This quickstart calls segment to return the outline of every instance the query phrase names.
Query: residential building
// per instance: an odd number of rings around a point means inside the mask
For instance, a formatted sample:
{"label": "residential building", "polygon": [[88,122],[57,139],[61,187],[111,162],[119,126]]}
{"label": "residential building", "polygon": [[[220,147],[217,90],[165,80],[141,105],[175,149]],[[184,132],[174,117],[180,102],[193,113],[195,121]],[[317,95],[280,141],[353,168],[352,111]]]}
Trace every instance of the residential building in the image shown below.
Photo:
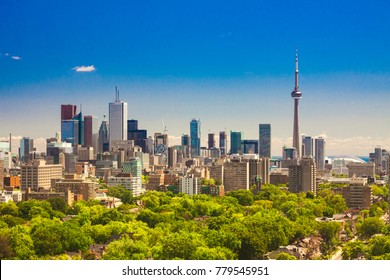
{"label": "residential building", "polygon": [[87,201],[96,197],[96,191],[98,188],[98,183],[84,179],[74,174],[66,174],[64,179],[54,180],[53,183],[53,190],[56,192],[63,192],[65,193],[69,191],[76,195],[81,195],[83,200]]}
{"label": "residential building", "polygon": [[225,162],[223,166],[224,167],[223,171],[224,175],[223,180],[223,184],[225,188],[225,192],[242,189],[249,190],[250,185],[249,174],[249,161],[235,160],[229,162]]}
{"label": "residential building", "polygon": [[35,191],[43,189],[50,189],[51,185],[51,179],[62,179],[62,166],[58,164],[47,165],[44,160],[36,160],[26,165],[21,165],[21,187],[24,192],[28,187]]}
{"label": "residential building", "polygon": [[371,187],[367,185],[367,178],[351,178],[350,185],[342,188],[342,193],[344,200],[345,198],[346,203],[349,208],[362,209],[367,209],[371,207],[372,203],[372,191]]}
{"label": "residential building", "polygon": [[191,156],[192,158],[201,156],[200,155],[201,139],[201,124],[199,119],[192,119],[190,123],[190,136]]}
{"label": "residential building", "polygon": [[316,169],[319,170],[325,170],[325,141],[322,137],[318,137],[320,138],[315,139],[315,155]]}
{"label": "residential building", "polygon": [[307,157],[311,156],[312,158],[314,155],[313,151],[314,149],[314,142],[312,137],[311,136],[307,136],[303,135],[302,138],[302,157],[306,156]]}
{"label": "residential building", "polygon": [[198,185],[198,178],[192,175],[193,176],[188,176],[179,178],[179,192],[184,193],[191,196],[192,195],[200,194],[199,186]]}
{"label": "residential building", "polygon": [[306,192],[310,191],[316,194],[316,170],[315,161],[310,157],[304,157],[298,164],[294,164],[289,166],[289,191],[293,193]]}

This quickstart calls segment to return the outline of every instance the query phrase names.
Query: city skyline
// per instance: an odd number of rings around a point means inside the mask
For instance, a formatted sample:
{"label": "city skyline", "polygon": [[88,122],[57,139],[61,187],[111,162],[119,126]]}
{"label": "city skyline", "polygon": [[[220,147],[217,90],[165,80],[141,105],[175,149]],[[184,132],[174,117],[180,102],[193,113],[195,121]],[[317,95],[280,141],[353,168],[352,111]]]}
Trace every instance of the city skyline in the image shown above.
{"label": "city skyline", "polygon": [[[194,117],[202,121],[202,146],[207,146],[207,136],[210,131],[218,137],[219,131],[242,131],[247,139],[258,139],[258,124],[269,123],[272,127],[272,155],[281,155],[283,145],[292,146],[292,111],[290,93],[294,83],[294,68],[293,53],[297,47],[300,53],[300,83],[306,96],[300,101],[300,133],[314,137],[323,136],[326,140],[326,155],[352,154],[365,156],[376,147],[389,148],[390,130],[386,129],[386,109],[389,101],[390,75],[390,59],[387,50],[390,45],[390,39],[385,36],[390,24],[385,18],[389,5],[385,0],[369,6],[362,1],[315,3],[285,3],[276,9],[271,4],[254,1],[238,4],[225,3],[220,1],[210,4],[203,1],[186,5],[177,1],[163,4],[156,2],[149,6],[144,3],[129,4],[120,1],[114,5],[90,5],[83,1],[77,9],[61,1],[55,4],[43,0],[46,9],[21,1],[5,5],[0,14],[4,20],[0,24],[4,33],[4,43],[0,50],[0,97],[2,101],[0,137],[8,138],[8,134],[45,139],[60,131],[58,107],[62,104],[83,104],[83,114],[97,116],[99,125],[108,111],[108,103],[113,100],[115,85],[121,90],[121,99],[129,103],[127,119],[137,119],[149,133],[163,132],[162,121],[167,128],[171,145],[178,144],[182,134],[189,134],[188,122]],[[116,15],[102,21],[101,17],[110,12]],[[300,21],[291,20],[291,13]],[[94,16],[86,18],[85,11]]]}

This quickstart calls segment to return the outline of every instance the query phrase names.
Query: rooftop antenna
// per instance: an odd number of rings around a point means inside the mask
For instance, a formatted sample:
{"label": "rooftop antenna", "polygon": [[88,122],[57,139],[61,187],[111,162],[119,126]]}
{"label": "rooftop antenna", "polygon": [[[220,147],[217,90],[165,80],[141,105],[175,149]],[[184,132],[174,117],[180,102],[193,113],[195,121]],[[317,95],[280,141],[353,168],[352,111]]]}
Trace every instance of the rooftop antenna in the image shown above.
{"label": "rooftop antenna", "polygon": [[119,102],[119,89],[118,91],[117,86],[115,86],[115,102]]}
{"label": "rooftop antenna", "polygon": [[298,75],[299,71],[298,68],[298,49],[296,49],[296,53],[295,66],[295,90],[299,89],[298,82]]}

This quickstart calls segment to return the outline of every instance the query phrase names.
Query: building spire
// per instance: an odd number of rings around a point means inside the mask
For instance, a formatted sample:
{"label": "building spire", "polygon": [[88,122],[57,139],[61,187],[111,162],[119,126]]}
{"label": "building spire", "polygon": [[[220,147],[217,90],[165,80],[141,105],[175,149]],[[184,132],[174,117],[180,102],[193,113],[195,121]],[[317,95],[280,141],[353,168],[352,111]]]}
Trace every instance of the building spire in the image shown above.
{"label": "building spire", "polygon": [[295,90],[298,90],[299,89],[298,82],[298,72],[299,74],[298,65],[298,49],[296,49],[295,67]]}

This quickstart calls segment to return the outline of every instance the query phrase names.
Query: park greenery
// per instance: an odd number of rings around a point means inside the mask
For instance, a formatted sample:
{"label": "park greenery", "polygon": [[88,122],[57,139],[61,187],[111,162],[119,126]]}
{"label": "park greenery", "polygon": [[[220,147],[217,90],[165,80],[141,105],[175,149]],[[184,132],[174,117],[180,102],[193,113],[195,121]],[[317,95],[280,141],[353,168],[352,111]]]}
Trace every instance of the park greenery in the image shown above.
{"label": "park greenery", "polygon": [[[120,207],[110,209],[96,201],[79,201],[68,207],[63,199],[55,198],[44,201],[29,200],[16,203],[10,202],[0,204],[0,259],[94,259],[98,258],[114,260],[143,260],[147,259],[166,260],[174,260],[178,259],[195,260],[263,259],[266,253],[309,236],[322,236],[321,250],[324,256],[328,256],[340,243],[339,233],[344,230],[353,237],[351,225],[342,227],[339,222],[317,222],[316,217],[331,217],[336,213],[343,213],[347,208],[344,199],[327,188],[321,190],[315,195],[309,192],[305,193],[293,194],[282,188],[272,185],[263,185],[260,191],[254,192],[243,190],[232,191],[221,197],[213,197],[206,195],[198,195],[174,194],[170,192],[150,191],[135,199],[129,191],[120,186],[109,188],[108,195],[121,198],[123,203]],[[367,258],[378,259],[390,259],[390,228],[378,217],[380,210],[370,210],[362,213],[355,227],[360,239],[344,244],[343,258],[350,259],[362,254]],[[103,255],[99,256],[92,248],[102,245],[104,249]],[[294,259],[294,257],[283,254],[278,259]],[[209,180],[202,183],[209,184],[220,183]]]}

